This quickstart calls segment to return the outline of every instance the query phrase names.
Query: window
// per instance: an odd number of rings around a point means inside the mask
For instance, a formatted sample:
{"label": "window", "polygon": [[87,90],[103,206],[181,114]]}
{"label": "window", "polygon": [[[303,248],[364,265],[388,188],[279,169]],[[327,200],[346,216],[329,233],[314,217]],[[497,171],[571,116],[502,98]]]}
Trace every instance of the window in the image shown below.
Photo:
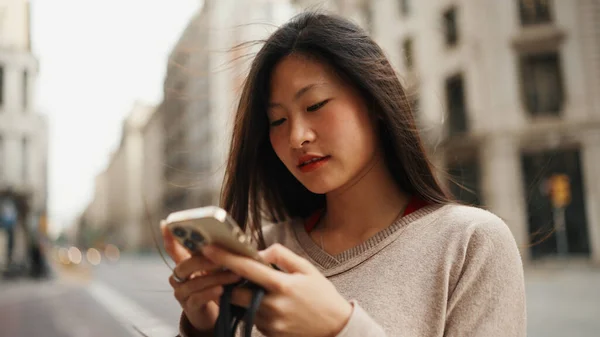
{"label": "window", "polygon": [[21,156],[22,162],[21,166],[22,172],[22,179],[24,182],[28,181],[28,174],[29,166],[28,168],[29,148],[29,143],[27,138],[23,136],[22,141],[22,158]]}
{"label": "window", "polygon": [[447,10],[443,13],[443,23],[444,27],[445,41],[447,46],[453,46],[457,44],[459,38],[458,33],[456,13],[456,9],[454,7]]}
{"label": "window", "polygon": [[1,107],[4,103],[4,69],[1,65],[0,67],[0,105]]}
{"label": "window", "polygon": [[405,16],[409,15],[411,10],[410,5],[410,0],[399,0],[399,3],[401,15]]}
{"label": "window", "polygon": [[521,57],[521,77],[523,96],[527,110],[534,116],[547,115],[558,115],[563,103],[563,92],[560,67],[559,58],[557,52],[528,55]]}
{"label": "window", "polygon": [[539,24],[548,23],[552,21],[550,14],[550,0],[519,0],[519,6],[521,23],[523,26]]}
{"label": "window", "polygon": [[23,88],[22,96],[22,100],[23,108],[26,109],[28,105],[28,74],[27,70],[24,70],[23,74],[22,83],[22,90]]}
{"label": "window", "polygon": [[414,61],[413,54],[413,44],[412,39],[408,38],[404,40],[403,45],[403,51],[405,67],[408,70],[412,70],[413,66],[413,59]]}
{"label": "window", "polygon": [[448,128],[449,136],[453,136],[467,131],[467,126],[465,96],[463,80],[462,75],[458,74],[446,80],[446,92],[448,115]]}

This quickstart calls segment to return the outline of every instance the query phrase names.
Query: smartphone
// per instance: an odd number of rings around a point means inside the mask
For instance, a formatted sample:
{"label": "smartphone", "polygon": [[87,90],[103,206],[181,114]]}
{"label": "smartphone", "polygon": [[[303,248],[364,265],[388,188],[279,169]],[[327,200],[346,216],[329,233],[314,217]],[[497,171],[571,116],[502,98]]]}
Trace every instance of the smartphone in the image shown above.
{"label": "smartphone", "polygon": [[203,207],[179,211],[169,214],[166,219],[162,221],[180,244],[193,254],[201,254],[201,247],[208,244],[215,244],[227,250],[240,255],[252,258],[264,264],[268,265],[260,256],[257,249],[252,246],[250,237],[244,234],[233,218],[223,209],[215,206],[214,206]]}

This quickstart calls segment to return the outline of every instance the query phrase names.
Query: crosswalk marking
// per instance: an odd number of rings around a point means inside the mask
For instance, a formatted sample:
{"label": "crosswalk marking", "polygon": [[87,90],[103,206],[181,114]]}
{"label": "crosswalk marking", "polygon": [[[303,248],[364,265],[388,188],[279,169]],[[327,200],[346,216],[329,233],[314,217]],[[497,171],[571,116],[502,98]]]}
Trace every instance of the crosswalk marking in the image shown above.
{"label": "crosswalk marking", "polygon": [[167,324],[131,300],[120,294],[103,283],[98,281],[93,281],[87,288],[88,291],[95,300],[106,308],[112,316],[114,316],[133,336],[166,337],[172,337],[177,336],[178,332],[175,326]]}

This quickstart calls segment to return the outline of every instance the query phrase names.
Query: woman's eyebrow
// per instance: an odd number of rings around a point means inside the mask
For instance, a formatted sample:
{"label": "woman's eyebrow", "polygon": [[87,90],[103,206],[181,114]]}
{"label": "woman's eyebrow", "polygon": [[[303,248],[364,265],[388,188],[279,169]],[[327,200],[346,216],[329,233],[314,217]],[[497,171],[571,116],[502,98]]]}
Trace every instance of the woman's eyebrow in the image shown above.
{"label": "woman's eyebrow", "polygon": [[[294,101],[296,101],[302,97],[305,94],[311,90],[317,87],[326,86],[328,86],[328,83],[324,82],[316,82],[318,83],[313,83],[305,86],[297,91],[294,96]],[[279,107],[282,105],[280,103],[272,102],[268,103],[268,108],[272,108]]]}

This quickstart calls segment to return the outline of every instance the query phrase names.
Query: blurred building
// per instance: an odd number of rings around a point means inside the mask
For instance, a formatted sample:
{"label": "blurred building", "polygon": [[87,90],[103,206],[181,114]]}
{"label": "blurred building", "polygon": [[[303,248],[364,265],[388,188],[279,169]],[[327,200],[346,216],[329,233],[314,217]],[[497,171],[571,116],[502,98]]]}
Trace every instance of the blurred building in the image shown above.
{"label": "blurred building", "polygon": [[144,132],[148,122],[154,114],[156,108],[137,102],[123,123],[120,145],[112,154],[107,169],[96,177],[94,194],[93,198],[79,218],[77,233],[78,244],[83,247],[101,245],[109,243],[114,244],[125,250],[135,250],[144,249],[143,245],[148,241],[146,237],[149,224],[143,221],[144,207],[144,163]]}
{"label": "blurred building", "polygon": [[[563,237],[567,243],[565,254],[600,261],[600,180],[596,174],[600,161],[600,7],[599,1],[510,0],[506,1],[402,0],[356,1],[329,1],[336,5],[331,7],[346,16],[366,18],[356,21],[367,27],[389,56],[409,89],[425,136],[436,159],[465,189],[449,181],[450,188],[462,201],[486,207],[505,219],[520,245],[525,260],[556,256],[560,251],[559,242]],[[299,1],[295,4],[305,7],[320,1]],[[555,227],[563,218],[566,231]],[[568,184],[553,184],[566,179]],[[564,191],[561,198],[557,193],[559,188]]]}
{"label": "blurred building", "polygon": [[268,35],[268,30],[274,30],[273,24],[281,23],[291,16],[291,6],[285,1],[233,0],[207,0],[202,7],[192,18],[172,50],[167,64],[162,102],[151,112],[135,112],[146,108],[137,106],[125,123],[120,147],[113,153],[106,171],[97,177],[94,197],[79,219],[78,242],[108,242],[118,244],[124,249],[151,250],[155,244],[152,235],[158,235],[158,222],[171,212],[187,208],[218,204],[231,132],[233,115],[240,86],[257,46],[235,47],[242,42],[261,39]]}
{"label": "blurred building", "polygon": [[[48,135],[46,118],[37,113],[34,98],[34,87],[38,71],[38,62],[31,52],[29,0],[0,0],[0,198],[11,198],[17,205],[19,219],[16,232],[14,261],[20,264],[26,257],[28,244],[34,241],[40,227],[45,221],[47,205],[47,162],[48,152],[47,147]],[[5,262],[6,233],[0,230],[0,266]]]}
{"label": "blurred building", "polygon": [[273,24],[281,23],[291,16],[292,9],[287,1],[247,0],[206,0],[201,10],[193,17],[170,55],[164,87],[164,98],[159,110],[164,126],[165,137],[164,142],[164,207],[167,212],[219,203],[219,198],[233,122],[233,117],[241,84],[257,46],[238,46],[244,42],[258,40],[267,37],[269,30],[274,30]]}
{"label": "blurred building", "polygon": [[209,17],[207,9],[208,2],[194,15],[173,49],[169,57],[164,84],[164,95],[157,116],[163,124],[164,138],[162,147],[164,162],[161,178],[163,189],[162,202],[165,215],[170,212],[199,205],[212,203],[210,188],[206,183],[209,170],[209,162],[213,148],[210,127],[208,80],[209,76],[208,65],[208,35]]}
{"label": "blurred building", "polygon": [[153,236],[160,237],[158,222],[166,216],[163,201],[163,197],[165,188],[164,177],[165,164],[164,149],[165,138],[164,123],[162,119],[165,116],[160,113],[162,106],[158,106],[151,114],[142,130],[143,138],[143,146],[142,185],[141,189],[143,201],[143,209],[140,215],[141,234],[140,243],[141,250],[153,250],[155,243]]}
{"label": "blurred building", "polygon": [[108,220],[109,216],[108,207],[108,190],[107,172],[106,170],[95,176],[94,187],[94,193],[92,199],[78,219],[78,223],[74,226],[75,236],[74,241],[79,247],[86,248],[99,246],[101,247],[108,229]]}
{"label": "blurred building", "polygon": [[212,18],[209,37],[211,54],[209,54],[210,88],[211,131],[213,135],[212,155],[210,163],[213,174],[211,180],[213,203],[218,205],[228,154],[235,115],[244,81],[254,57],[262,46],[264,40],[282,24],[286,22],[296,13],[289,0],[212,0],[208,2]]}
{"label": "blurred building", "polygon": [[370,32],[372,27],[373,14],[371,0],[291,0],[291,2],[299,11],[306,10],[310,10],[319,11],[327,13],[335,13],[344,17],[350,19],[365,29]]}

